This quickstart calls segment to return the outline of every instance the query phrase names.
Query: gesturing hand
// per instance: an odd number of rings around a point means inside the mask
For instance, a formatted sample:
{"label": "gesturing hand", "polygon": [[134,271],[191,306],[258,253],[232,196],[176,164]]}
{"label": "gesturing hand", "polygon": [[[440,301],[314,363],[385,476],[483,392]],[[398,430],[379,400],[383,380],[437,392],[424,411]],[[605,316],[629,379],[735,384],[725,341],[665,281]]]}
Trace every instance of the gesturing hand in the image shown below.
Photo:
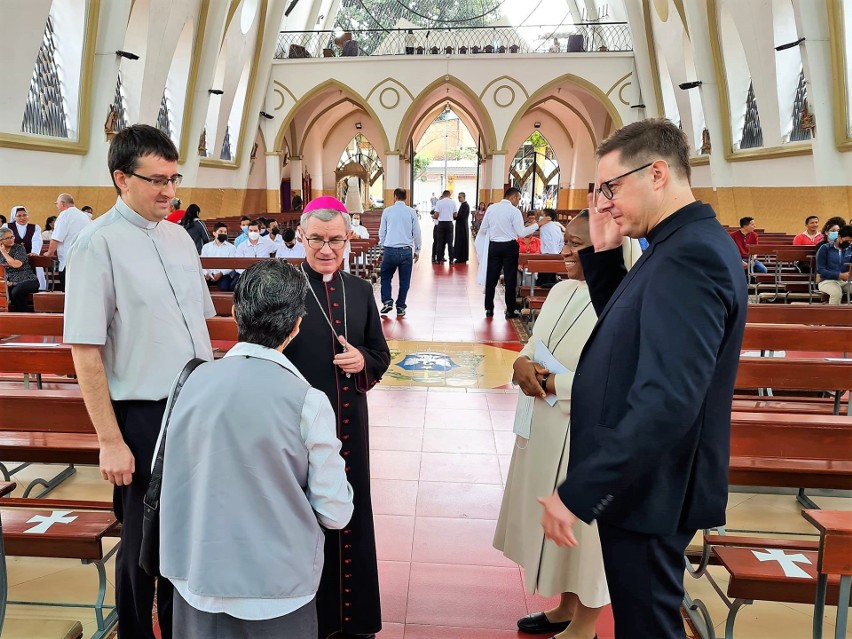
{"label": "gesturing hand", "polygon": [[601,211],[597,209],[595,198],[595,191],[588,194],[589,216],[589,224],[590,236],[596,252],[613,249],[621,246],[624,236],[620,228],[613,219],[609,211]]}
{"label": "gesturing hand", "polygon": [[539,377],[549,372],[546,368],[526,357],[519,357],[515,362],[513,366],[514,370],[514,381],[521,389],[524,394],[531,397],[538,397],[543,399],[546,395],[540,384]]}
{"label": "gesturing hand", "polygon": [[333,363],[339,367],[346,373],[357,373],[364,369],[365,365],[365,361],[363,356],[357,348],[353,347],[347,343],[344,336],[338,336],[338,340],[343,346],[345,351],[334,356]]}
{"label": "gesturing hand", "polygon": [[543,514],[541,522],[545,536],[558,546],[577,547],[577,541],[573,531],[573,524],[578,521],[576,516],[571,513],[561,500],[556,491],[549,497],[536,499],[543,507]]}

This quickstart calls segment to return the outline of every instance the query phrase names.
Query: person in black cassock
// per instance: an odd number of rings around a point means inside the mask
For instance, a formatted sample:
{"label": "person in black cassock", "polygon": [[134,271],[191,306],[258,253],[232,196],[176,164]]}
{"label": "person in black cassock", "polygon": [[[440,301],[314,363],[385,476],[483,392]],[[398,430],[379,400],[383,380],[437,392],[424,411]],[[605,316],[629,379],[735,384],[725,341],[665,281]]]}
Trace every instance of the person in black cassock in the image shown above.
{"label": "person in black cassock", "polygon": [[454,216],[456,221],[455,225],[454,248],[453,256],[455,263],[466,263],[469,258],[469,226],[470,208],[467,202],[465,193],[460,192],[458,196],[460,204],[458,211]]}
{"label": "person in black cassock", "polygon": [[305,316],[299,334],[288,347],[288,357],[312,386],[325,392],[337,417],[337,434],[342,444],[341,453],[346,463],[346,474],[354,493],[354,515],[344,530],[325,530],[325,562],[316,602],[320,639],[332,637],[372,637],[382,629],[376,550],[370,489],[367,391],[378,383],[390,364],[390,352],[382,331],[381,320],[370,283],[340,270],[346,240],[350,230],[350,219],[343,204],[332,197],[324,196],[309,202],[301,219],[302,240],[307,255],[302,267],[309,282]]}

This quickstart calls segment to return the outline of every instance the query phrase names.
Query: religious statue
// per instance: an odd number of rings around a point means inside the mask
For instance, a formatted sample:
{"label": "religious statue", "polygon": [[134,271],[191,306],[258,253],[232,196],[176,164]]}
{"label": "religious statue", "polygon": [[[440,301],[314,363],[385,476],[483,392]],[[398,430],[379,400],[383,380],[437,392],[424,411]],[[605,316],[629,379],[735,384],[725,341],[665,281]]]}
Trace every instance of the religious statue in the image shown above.
{"label": "religious statue", "polygon": [[810,131],[811,136],[815,138],[815,120],[814,115],[809,112],[807,100],[805,101],[801,112],[799,128],[803,131]]}
{"label": "religious statue", "polygon": [[200,156],[205,157],[207,156],[207,143],[206,126],[202,131],[199,141],[198,147],[197,149]]}
{"label": "religious statue", "polygon": [[702,132],[702,143],[700,149],[700,153],[703,155],[709,155],[711,152],[711,143],[709,131],[707,128],[704,128]]}
{"label": "religious statue", "polygon": [[110,104],[107,117],[104,126],[104,131],[108,140],[111,140],[114,135],[118,132],[117,127],[120,116],[120,113],[114,104]]}
{"label": "religious statue", "polygon": [[347,189],[345,199],[345,206],[350,215],[354,213],[363,213],[363,199],[361,194],[360,179],[354,176],[347,177]]}

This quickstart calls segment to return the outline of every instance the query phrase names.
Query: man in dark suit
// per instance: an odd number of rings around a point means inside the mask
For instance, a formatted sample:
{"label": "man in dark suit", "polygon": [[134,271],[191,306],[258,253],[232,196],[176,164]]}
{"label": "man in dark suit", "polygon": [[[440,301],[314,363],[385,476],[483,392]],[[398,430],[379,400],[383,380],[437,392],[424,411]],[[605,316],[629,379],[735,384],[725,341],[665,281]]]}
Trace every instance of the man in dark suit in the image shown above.
{"label": "man in dark suit", "polygon": [[[580,359],[573,386],[570,458],[566,480],[551,497],[541,499],[545,534],[560,546],[576,544],[571,528],[576,519],[598,523],[618,639],[683,639],[684,633],[679,609],[683,596],[684,549],[697,530],[724,524],[727,499],[731,404],[747,309],[747,294],[739,255],[709,205],[696,201],[691,191],[688,147],[684,134],[668,120],[647,120],[628,125],[602,143],[598,151],[597,209],[590,219],[593,247],[579,251],[598,321]],[[650,246],[629,273],[625,269],[620,248],[623,237],[647,238]]]}

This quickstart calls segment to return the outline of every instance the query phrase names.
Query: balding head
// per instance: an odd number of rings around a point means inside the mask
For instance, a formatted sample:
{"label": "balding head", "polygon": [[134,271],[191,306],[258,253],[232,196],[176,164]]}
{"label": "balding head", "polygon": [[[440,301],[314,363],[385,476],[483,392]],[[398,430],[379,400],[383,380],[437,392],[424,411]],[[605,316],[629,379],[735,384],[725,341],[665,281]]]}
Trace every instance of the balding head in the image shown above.
{"label": "balding head", "polygon": [[74,199],[70,194],[66,193],[61,193],[57,198],[55,204],[57,209],[60,213],[65,210],[74,206]]}

